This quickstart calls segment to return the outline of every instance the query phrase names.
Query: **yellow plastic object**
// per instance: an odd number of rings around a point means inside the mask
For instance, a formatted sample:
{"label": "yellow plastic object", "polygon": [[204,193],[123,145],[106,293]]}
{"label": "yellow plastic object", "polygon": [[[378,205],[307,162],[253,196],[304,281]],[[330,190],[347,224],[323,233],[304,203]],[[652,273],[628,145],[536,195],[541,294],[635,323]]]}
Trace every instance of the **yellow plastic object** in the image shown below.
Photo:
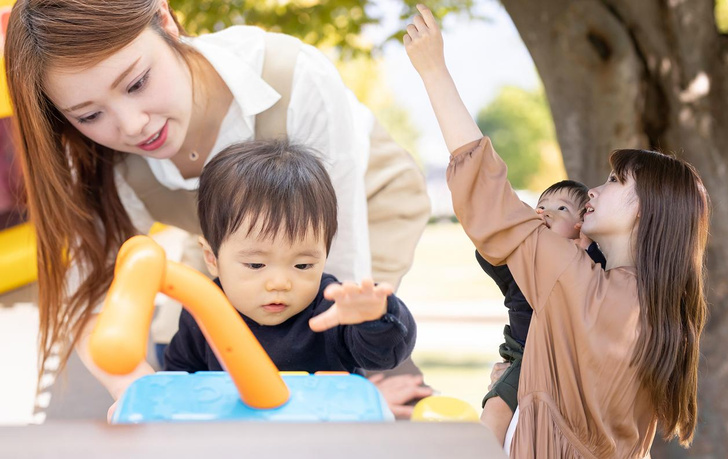
{"label": "yellow plastic object", "polygon": [[127,374],[136,368],[145,357],[147,338],[151,321],[156,293],[161,292],[177,300],[187,308],[200,326],[209,344],[235,384],[243,402],[251,407],[261,409],[274,408],[286,403],[290,394],[275,365],[224,294],[209,278],[189,267],[167,260],[163,249],[148,236],[135,236],[124,243],[119,251],[113,280],[89,343],[89,350],[94,361],[103,370],[113,374]]}
{"label": "yellow plastic object", "polygon": [[423,399],[418,402],[413,409],[412,421],[425,422],[479,422],[479,417],[477,411],[469,404],[462,400],[456,398],[444,396],[431,396]]}
{"label": "yellow plastic object", "polygon": [[152,236],[161,232],[168,228],[168,226],[164,224],[157,222],[155,222],[151,227],[148,233],[148,235]]}
{"label": "yellow plastic object", "polygon": [[12,115],[12,111],[7,86],[4,57],[2,54],[4,47],[4,40],[9,16],[12,6],[15,2],[15,0],[0,0],[0,25],[2,36],[2,41],[0,41],[0,119]]}
{"label": "yellow plastic object", "polygon": [[0,231],[0,294],[33,282],[37,279],[36,246],[35,230],[29,223],[25,223]]}

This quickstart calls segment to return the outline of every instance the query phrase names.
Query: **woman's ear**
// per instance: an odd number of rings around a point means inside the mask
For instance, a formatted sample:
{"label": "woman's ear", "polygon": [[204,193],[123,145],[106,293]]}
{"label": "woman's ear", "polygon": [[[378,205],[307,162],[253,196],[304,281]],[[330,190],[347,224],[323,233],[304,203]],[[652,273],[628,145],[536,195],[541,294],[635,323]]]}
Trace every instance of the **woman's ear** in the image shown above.
{"label": "woman's ear", "polygon": [[160,20],[160,24],[163,30],[170,36],[176,38],[180,38],[180,31],[176,21],[175,20],[168,4],[167,0],[160,0],[159,4],[160,4],[158,13]]}
{"label": "woman's ear", "polygon": [[209,244],[204,237],[200,236],[198,241],[203,251],[204,260],[208,270],[213,277],[219,277],[219,273],[217,265],[217,259],[211,248]]}

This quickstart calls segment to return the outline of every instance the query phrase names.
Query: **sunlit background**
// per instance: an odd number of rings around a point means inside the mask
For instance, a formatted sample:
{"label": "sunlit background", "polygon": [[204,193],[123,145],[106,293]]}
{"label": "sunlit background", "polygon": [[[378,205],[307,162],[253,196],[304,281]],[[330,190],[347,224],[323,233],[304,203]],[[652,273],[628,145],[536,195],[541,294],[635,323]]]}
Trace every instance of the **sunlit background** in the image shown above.
{"label": "sunlit background", "polygon": [[[344,52],[319,43],[319,47],[336,62],[346,83],[391,132],[394,137],[417,157],[426,175],[433,208],[433,217],[418,247],[413,268],[405,278],[398,293],[411,309],[419,325],[418,342],[413,358],[425,374],[426,381],[440,393],[462,398],[478,408],[489,381],[490,366],[497,358],[497,350],[506,316],[500,292],[475,262],[472,245],[453,218],[449,194],[444,179],[448,155],[422,85],[398,40],[385,40],[401,28],[402,1],[373,1],[369,14],[382,18],[381,22],[364,26],[356,39],[357,46],[373,52]],[[448,62],[468,107],[483,128],[490,132],[515,174],[511,178],[521,188],[536,190],[564,176],[546,102],[533,64],[510,19],[498,3],[487,1],[466,12],[449,14],[443,24]],[[27,423],[33,420],[37,315],[34,305],[18,304],[0,308],[0,368],[10,369],[0,381],[0,423]],[[10,159],[7,153],[2,174],[9,175]],[[7,212],[13,208],[5,192],[5,207],[1,210]],[[172,2],[180,5],[196,2]]]}
{"label": "sunlit background", "polygon": [[[273,1],[170,0],[191,33],[199,33],[242,22],[260,24],[272,30],[293,33],[323,50],[336,63],[346,83],[373,112],[396,139],[416,156],[426,176],[434,215],[419,244],[411,272],[405,278],[398,293],[412,311],[418,323],[418,341],[413,358],[425,374],[426,381],[440,393],[464,399],[477,408],[489,382],[490,366],[498,360],[497,349],[507,317],[500,292],[476,263],[472,245],[454,219],[444,176],[449,157],[420,79],[412,67],[397,36],[412,9],[413,1],[375,0],[369,2],[301,0]],[[447,62],[467,106],[507,162],[512,183],[523,191],[523,199],[532,202],[539,191],[565,176],[549,110],[535,67],[513,24],[498,1],[434,1],[436,14],[448,13],[443,22]],[[36,354],[37,312],[33,304],[0,304],[0,368],[4,369],[0,384],[0,424],[21,424],[33,422]],[[0,124],[0,230],[14,226],[22,219],[13,196],[18,184],[6,120]],[[716,9],[719,26],[728,25],[728,1],[718,1]],[[245,16],[229,11],[235,4],[249,5]],[[307,13],[308,11],[324,11],[323,18]],[[0,8],[12,2],[0,0]],[[367,2],[366,10],[356,6]]]}

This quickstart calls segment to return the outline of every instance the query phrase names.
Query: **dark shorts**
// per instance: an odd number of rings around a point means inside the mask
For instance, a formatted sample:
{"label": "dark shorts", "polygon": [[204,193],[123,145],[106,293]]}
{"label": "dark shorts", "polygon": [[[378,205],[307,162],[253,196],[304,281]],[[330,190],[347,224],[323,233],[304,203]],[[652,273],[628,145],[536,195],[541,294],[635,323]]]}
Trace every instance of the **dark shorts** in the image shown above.
{"label": "dark shorts", "polygon": [[509,324],[504,327],[504,334],[505,342],[499,346],[499,353],[506,361],[511,363],[510,367],[506,370],[499,380],[494,383],[491,389],[485,396],[481,405],[484,407],[487,400],[493,397],[500,397],[510,408],[514,413],[518,403],[517,395],[521,369],[521,363],[523,356],[523,346],[512,337]]}

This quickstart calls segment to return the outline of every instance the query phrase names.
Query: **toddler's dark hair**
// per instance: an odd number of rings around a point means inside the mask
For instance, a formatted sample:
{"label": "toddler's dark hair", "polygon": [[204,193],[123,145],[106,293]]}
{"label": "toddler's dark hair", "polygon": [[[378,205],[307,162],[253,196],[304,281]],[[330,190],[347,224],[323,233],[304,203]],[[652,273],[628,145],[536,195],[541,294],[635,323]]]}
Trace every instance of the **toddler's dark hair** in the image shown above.
{"label": "toddler's dark hair", "polygon": [[198,215],[203,235],[217,257],[220,246],[228,236],[238,230],[243,221],[249,222],[248,235],[253,230],[255,223],[262,219],[261,234],[265,237],[274,237],[281,229],[290,242],[301,239],[311,230],[315,236],[323,235],[328,253],[337,228],[337,200],[330,178],[321,162],[308,147],[291,143],[287,140],[262,140],[239,143],[229,146],[210,161],[204,168],[200,178],[198,197]]}
{"label": "toddler's dark hair", "polygon": [[539,201],[546,196],[550,195],[562,190],[566,190],[571,198],[573,199],[580,211],[580,216],[583,216],[585,209],[585,204],[590,200],[588,193],[589,189],[587,186],[580,182],[572,180],[562,180],[550,186],[545,190],[542,193],[539,198]]}

